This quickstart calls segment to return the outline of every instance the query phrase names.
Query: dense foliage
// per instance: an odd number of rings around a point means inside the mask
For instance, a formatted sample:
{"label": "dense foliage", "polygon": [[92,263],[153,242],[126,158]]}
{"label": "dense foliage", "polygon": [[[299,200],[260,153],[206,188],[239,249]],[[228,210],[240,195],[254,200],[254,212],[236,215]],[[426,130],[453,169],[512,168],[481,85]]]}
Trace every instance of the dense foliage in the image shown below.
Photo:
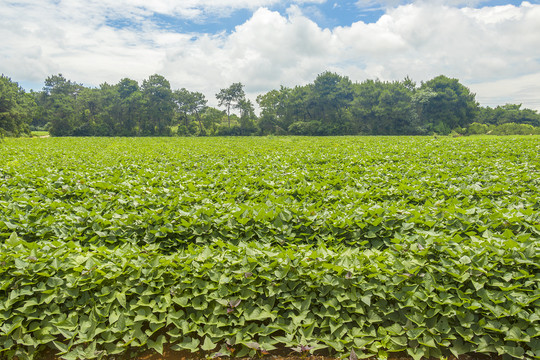
{"label": "dense foliage", "polygon": [[53,348],[64,359],[91,359],[148,347],[162,353],[164,344],[172,344],[172,350],[206,351],[219,356],[245,356],[285,347],[299,352],[328,349],[339,353],[353,351],[362,357],[377,355],[385,359],[389,353],[405,351],[415,359],[477,353],[505,354],[517,358],[540,357],[539,257],[537,240],[485,237],[457,242],[440,238],[436,242],[428,237],[420,242],[403,242],[384,251],[351,249],[341,250],[306,246],[284,249],[256,243],[235,245],[218,242],[213,245],[189,248],[170,255],[160,255],[156,247],[136,247],[126,243],[114,249],[54,241],[27,244],[13,235],[0,249],[2,291],[0,339],[3,353],[8,356],[30,357],[46,347]]}
{"label": "dense foliage", "polygon": [[36,104],[32,95],[28,94],[16,83],[4,75],[0,75],[0,137],[6,136],[15,136],[26,135],[30,133],[30,125],[36,111]]}
{"label": "dense foliage", "polygon": [[[243,83],[234,83],[216,94],[217,103],[224,111],[207,106],[208,101],[203,94],[185,89],[173,90],[166,78],[154,74],[140,84],[126,77],[113,85],[105,83],[98,88],[89,88],[69,80],[60,74],[48,77],[42,92],[26,94],[6,77],[3,81],[8,85],[0,88],[0,98],[13,99],[14,90],[19,100],[8,102],[8,113],[11,122],[0,119],[0,128],[12,135],[21,135],[31,126],[33,130],[49,130],[52,136],[167,136],[171,135],[192,136],[223,135],[402,135],[449,134],[453,131],[457,134],[476,133],[480,128],[469,131],[470,124],[475,123],[486,125],[486,134],[540,134],[540,113],[529,109],[521,109],[520,105],[504,105],[494,109],[480,107],[471,91],[457,80],[441,75],[419,85],[407,78],[402,81],[387,82],[368,80],[354,84],[348,77],[325,71],[310,84],[270,91],[257,97],[260,115],[256,116],[254,105],[245,95]],[[13,125],[14,121],[23,125],[23,130]]]}
{"label": "dense foliage", "polygon": [[151,348],[161,352],[165,343],[177,350],[208,351],[208,355],[253,355],[284,348],[301,353],[319,350],[385,358],[389,353],[403,351],[416,358],[449,356],[472,352],[501,354],[517,358],[540,358],[540,166],[538,137],[460,138],[269,137],[226,139],[163,138],[7,139],[0,147],[0,319],[0,358],[38,358],[43,349],[53,349],[67,359],[87,359]]}
{"label": "dense foliage", "polygon": [[[498,234],[504,233],[506,219],[516,216],[513,207],[538,208],[538,138],[501,141],[397,138],[351,138],[310,139],[305,138],[265,139],[153,139],[146,141],[135,139],[56,139],[45,142],[28,141],[4,144],[2,151],[2,168],[0,233],[9,234],[14,231],[25,240],[57,239],[90,243],[116,243],[119,239],[139,244],[158,243],[163,250],[172,251],[191,243],[205,244],[219,238],[228,242],[247,241],[313,243],[386,246],[397,236],[416,236],[429,229],[452,236],[470,231],[481,233],[487,227]],[[518,227],[511,227],[512,232],[535,234],[537,217],[534,212],[530,217],[523,215]]]}

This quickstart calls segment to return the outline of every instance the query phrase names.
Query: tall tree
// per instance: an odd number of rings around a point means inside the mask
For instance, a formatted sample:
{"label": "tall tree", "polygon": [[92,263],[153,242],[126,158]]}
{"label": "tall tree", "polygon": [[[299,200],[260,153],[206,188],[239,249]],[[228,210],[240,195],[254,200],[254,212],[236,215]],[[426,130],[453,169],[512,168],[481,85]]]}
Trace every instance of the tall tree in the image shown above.
{"label": "tall tree", "polygon": [[439,133],[448,134],[453,129],[458,127],[462,128],[473,122],[479,108],[479,106],[475,99],[475,94],[457,80],[440,75],[421,85],[420,90],[425,90],[429,89],[435,93],[424,106],[423,111],[423,116],[428,118],[428,120],[432,125],[432,130]]}
{"label": "tall tree", "polygon": [[217,131],[217,126],[221,123],[223,118],[225,115],[224,111],[222,111],[213,107],[206,107],[201,115],[201,119],[203,123],[204,127],[209,134],[213,134]]}
{"label": "tall tree", "polygon": [[414,134],[418,131],[415,126],[411,103],[411,92],[407,86],[400,82],[382,82],[381,85],[382,90],[379,95],[377,104],[374,109],[377,120],[374,125],[372,134],[389,135]]}
{"label": "tall tree", "polygon": [[188,127],[188,115],[194,115],[199,125],[199,134],[203,136],[204,130],[200,114],[206,107],[207,101],[203,93],[197,92],[192,92],[184,88],[174,91],[174,101],[177,106],[177,110],[181,112],[184,116],[185,126]]}
{"label": "tall tree", "polygon": [[148,79],[143,81],[142,88],[142,92],[145,110],[144,113],[144,120],[142,128],[146,135],[167,135],[173,118],[174,110],[173,94],[170,85],[169,81],[159,74],[153,74]]}
{"label": "tall tree", "polygon": [[480,123],[496,125],[501,125],[506,123],[527,124],[537,127],[540,127],[540,115],[534,110],[528,109],[526,108],[522,109],[520,104],[507,104],[502,106],[498,106],[495,108],[481,108],[477,120]]}
{"label": "tall tree", "polygon": [[30,133],[29,125],[32,121],[37,108],[33,96],[27,93],[15,82],[2,74],[0,77],[0,133],[16,136]]}
{"label": "tall tree", "polygon": [[433,98],[437,96],[436,92],[434,92],[430,87],[424,87],[419,89],[415,89],[412,95],[411,100],[413,122],[414,122],[418,130],[417,133],[423,135],[424,135],[430,130],[432,130],[432,123],[429,117],[429,113],[425,111]]}
{"label": "tall tree", "polygon": [[379,98],[382,91],[381,81],[366,80],[361,83],[354,85],[355,93],[353,102],[350,111],[352,115],[351,123],[354,133],[373,134],[376,127],[377,118],[377,114],[375,110],[379,102]]}
{"label": "tall tree", "polygon": [[240,112],[240,117],[239,119],[240,123],[240,127],[244,135],[255,132],[256,130],[255,122],[256,118],[255,111],[253,104],[250,99],[244,99],[240,100],[237,106]]}
{"label": "tall tree", "polygon": [[350,133],[356,134],[360,133],[376,135],[418,134],[419,130],[415,122],[416,118],[412,109],[411,99],[414,87],[408,81],[400,82],[384,82],[377,80],[367,80],[358,84],[354,84],[355,94],[350,111],[351,117],[347,128]]}
{"label": "tall tree", "polygon": [[121,134],[123,125],[122,122],[122,103],[119,91],[118,90],[118,86],[106,83],[101,84],[99,89],[95,89],[98,94],[97,96],[100,100],[100,112],[99,121],[95,129],[97,135],[102,136],[115,136]]}
{"label": "tall tree", "polygon": [[39,104],[47,110],[42,113],[46,120],[50,125],[50,131],[53,136],[65,136],[72,135],[73,131],[77,126],[76,102],[78,94],[83,90],[83,86],[67,79],[61,74],[49,76],[45,81],[43,91],[44,95],[41,99],[42,103]]}
{"label": "tall tree", "polygon": [[261,110],[261,115],[259,119],[259,126],[264,133],[270,133],[274,132],[279,133],[285,133],[294,120],[293,113],[291,89],[283,86],[278,90],[272,90],[265,94],[259,95],[257,98],[257,102]]}
{"label": "tall tree", "polygon": [[[83,88],[78,94],[75,103],[75,113],[73,118],[71,135],[78,136],[82,136],[111,135],[109,129],[105,129],[102,125],[103,117],[103,112],[104,102],[108,98],[104,98],[102,89],[90,88]],[[115,100],[111,99],[112,103]]]}
{"label": "tall tree", "polygon": [[296,86],[289,91],[286,102],[288,116],[291,118],[290,123],[297,122],[306,122],[312,119],[312,115],[310,112],[310,102],[313,85],[309,84],[304,86]]}
{"label": "tall tree", "polygon": [[226,107],[228,123],[229,129],[231,125],[230,120],[230,112],[232,107],[237,107],[240,101],[245,98],[245,93],[243,89],[244,85],[240,83],[234,83],[227,88],[221,90],[216,96],[218,102],[218,106],[224,106]]}
{"label": "tall tree", "polygon": [[314,110],[314,115],[317,120],[321,121],[328,134],[339,134],[343,133],[342,125],[344,120],[343,115],[351,103],[354,97],[354,92],[352,84],[349,78],[327,71],[317,76],[313,85],[313,90],[311,94],[311,106]]}
{"label": "tall tree", "polygon": [[120,114],[121,132],[119,135],[124,135],[129,136],[136,135],[136,129],[140,128],[139,123],[141,110],[143,106],[142,101],[142,95],[137,81],[127,78],[123,78],[116,86],[120,98],[121,110]]}
{"label": "tall tree", "polygon": [[61,74],[55,75],[51,75],[45,79],[43,91],[48,95],[64,95],[76,98],[79,92],[83,89],[82,85],[67,79]]}

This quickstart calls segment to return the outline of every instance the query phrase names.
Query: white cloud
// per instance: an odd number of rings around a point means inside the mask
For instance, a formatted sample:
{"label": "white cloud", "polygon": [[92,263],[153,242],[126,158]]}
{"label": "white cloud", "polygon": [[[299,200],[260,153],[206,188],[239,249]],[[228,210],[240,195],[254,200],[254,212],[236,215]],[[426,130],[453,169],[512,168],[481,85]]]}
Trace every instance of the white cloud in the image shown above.
{"label": "white cloud", "polygon": [[204,36],[194,41],[169,49],[163,72],[171,73],[171,80],[175,83],[187,83],[192,87],[205,88],[206,92],[213,94],[234,82],[240,81],[246,85],[246,90],[252,94],[266,91],[284,85],[292,86],[313,80],[313,75],[323,71],[332,58],[328,52],[328,44],[334,40],[330,31],[320,29],[315,23],[296,12],[297,8],[293,7],[289,13],[290,18],[285,18],[278,13],[262,8],[256,11],[251,19],[240,26],[230,35],[222,34],[218,36]]}
{"label": "white cloud", "polygon": [[540,72],[537,72],[518,77],[503,79],[480,83],[470,85],[470,88],[476,95],[477,100],[487,106],[494,107],[508,103],[517,104],[523,104],[523,108],[540,109],[540,94],[539,90],[540,78]]}
{"label": "white cloud", "polygon": [[[302,1],[295,1],[284,15],[259,6],[275,4],[278,0],[162,1],[120,0],[115,2],[66,0],[60,2],[29,0],[13,3],[0,0],[0,11],[3,20],[0,24],[0,71],[19,81],[33,82],[42,81],[49,75],[60,72],[72,80],[95,86],[105,81],[114,83],[125,76],[140,81],[154,73],[163,74],[176,89],[181,87],[204,92],[215,106],[214,94],[233,82],[242,81],[251,96],[285,85],[292,86],[313,81],[316,75],[326,70],[336,71],[356,81],[372,78],[399,80],[408,75],[415,80],[427,80],[440,74],[458,78],[477,93],[477,98],[489,106],[494,102],[523,102],[525,106],[540,109],[540,83],[540,6],[525,2],[520,6],[506,6],[474,8],[449,6],[452,2],[432,2],[422,1],[388,8],[378,22],[369,24],[358,22],[351,26],[323,29],[305,15]],[[153,12],[188,18],[204,16],[217,9],[231,9],[236,6],[256,8],[251,18],[243,24],[239,24],[232,33],[204,34],[183,34],[160,28],[146,19]],[[109,26],[107,20],[127,18],[137,24],[120,29]],[[311,4],[325,0],[310,0]]]}
{"label": "white cloud", "polygon": [[490,0],[358,0],[356,3],[357,6],[361,8],[371,8],[378,7],[391,8],[396,7],[400,5],[413,4],[429,4],[443,6],[465,6],[472,7],[480,5],[483,3],[489,3]]}
{"label": "white cloud", "polygon": [[236,10],[243,9],[255,10],[261,7],[269,7],[274,5],[287,3],[306,4],[320,4],[326,2],[326,0],[184,0],[180,1],[176,0],[117,0],[113,1],[105,0],[90,0],[86,1],[78,0],[62,0],[62,6],[66,8],[77,9],[83,9],[90,8],[94,9],[107,10],[110,16],[139,18],[141,16],[150,15],[154,13],[180,17],[186,19],[196,19],[208,17],[227,17]]}

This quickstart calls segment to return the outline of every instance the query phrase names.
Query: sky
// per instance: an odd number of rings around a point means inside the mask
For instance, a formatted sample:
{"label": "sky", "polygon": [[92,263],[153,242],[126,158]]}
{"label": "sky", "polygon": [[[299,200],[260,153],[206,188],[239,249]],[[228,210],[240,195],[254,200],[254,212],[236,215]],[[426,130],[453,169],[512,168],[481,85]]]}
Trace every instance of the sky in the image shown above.
{"label": "sky", "polygon": [[244,83],[247,96],[254,101],[257,95],[284,86],[291,87],[313,82],[317,75],[327,71],[337,72],[357,83],[371,78],[386,81],[401,80],[408,76],[419,84],[441,74],[458,79],[474,93],[480,105],[493,107],[510,103],[523,104],[523,107],[540,110],[540,0],[518,1],[444,0],[115,0],[0,0],[0,71],[27,90],[41,90],[48,75],[62,73],[67,79],[92,87],[105,83],[113,84],[127,77],[141,82],[153,74],[160,74],[169,80],[173,89],[185,88],[204,93],[212,106],[216,106],[215,93],[235,82]]}

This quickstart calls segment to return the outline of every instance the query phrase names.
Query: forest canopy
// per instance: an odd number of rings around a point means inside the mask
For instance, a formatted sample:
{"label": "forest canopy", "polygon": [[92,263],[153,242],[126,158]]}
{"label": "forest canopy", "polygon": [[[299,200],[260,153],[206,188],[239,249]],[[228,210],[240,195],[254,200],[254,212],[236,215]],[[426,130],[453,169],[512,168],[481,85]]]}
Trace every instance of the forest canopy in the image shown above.
{"label": "forest canopy", "polygon": [[96,88],[88,87],[65,78],[62,74],[52,75],[46,78],[41,92],[27,92],[7,76],[0,76],[0,134],[11,136],[28,135],[31,130],[48,130],[52,136],[141,136],[292,135],[383,135],[474,134],[529,134],[540,133],[540,114],[534,110],[521,108],[520,104],[509,104],[493,108],[480,106],[471,91],[456,79],[442,75],[418,84],[408,77],[401,81],[366,80],[362,82],[353,82],[347,77],[328,71],[318,75],[314,81],[306,85],[274,89],[257,97],[259,116],[252,101],[246,97],[243,83],[234,83],[215,94],[219,108],[209,106],[204,94],[186,89],[172,89],[168,79],[155,73],[140,83],[126,77],[115,84],[105,83]]}

